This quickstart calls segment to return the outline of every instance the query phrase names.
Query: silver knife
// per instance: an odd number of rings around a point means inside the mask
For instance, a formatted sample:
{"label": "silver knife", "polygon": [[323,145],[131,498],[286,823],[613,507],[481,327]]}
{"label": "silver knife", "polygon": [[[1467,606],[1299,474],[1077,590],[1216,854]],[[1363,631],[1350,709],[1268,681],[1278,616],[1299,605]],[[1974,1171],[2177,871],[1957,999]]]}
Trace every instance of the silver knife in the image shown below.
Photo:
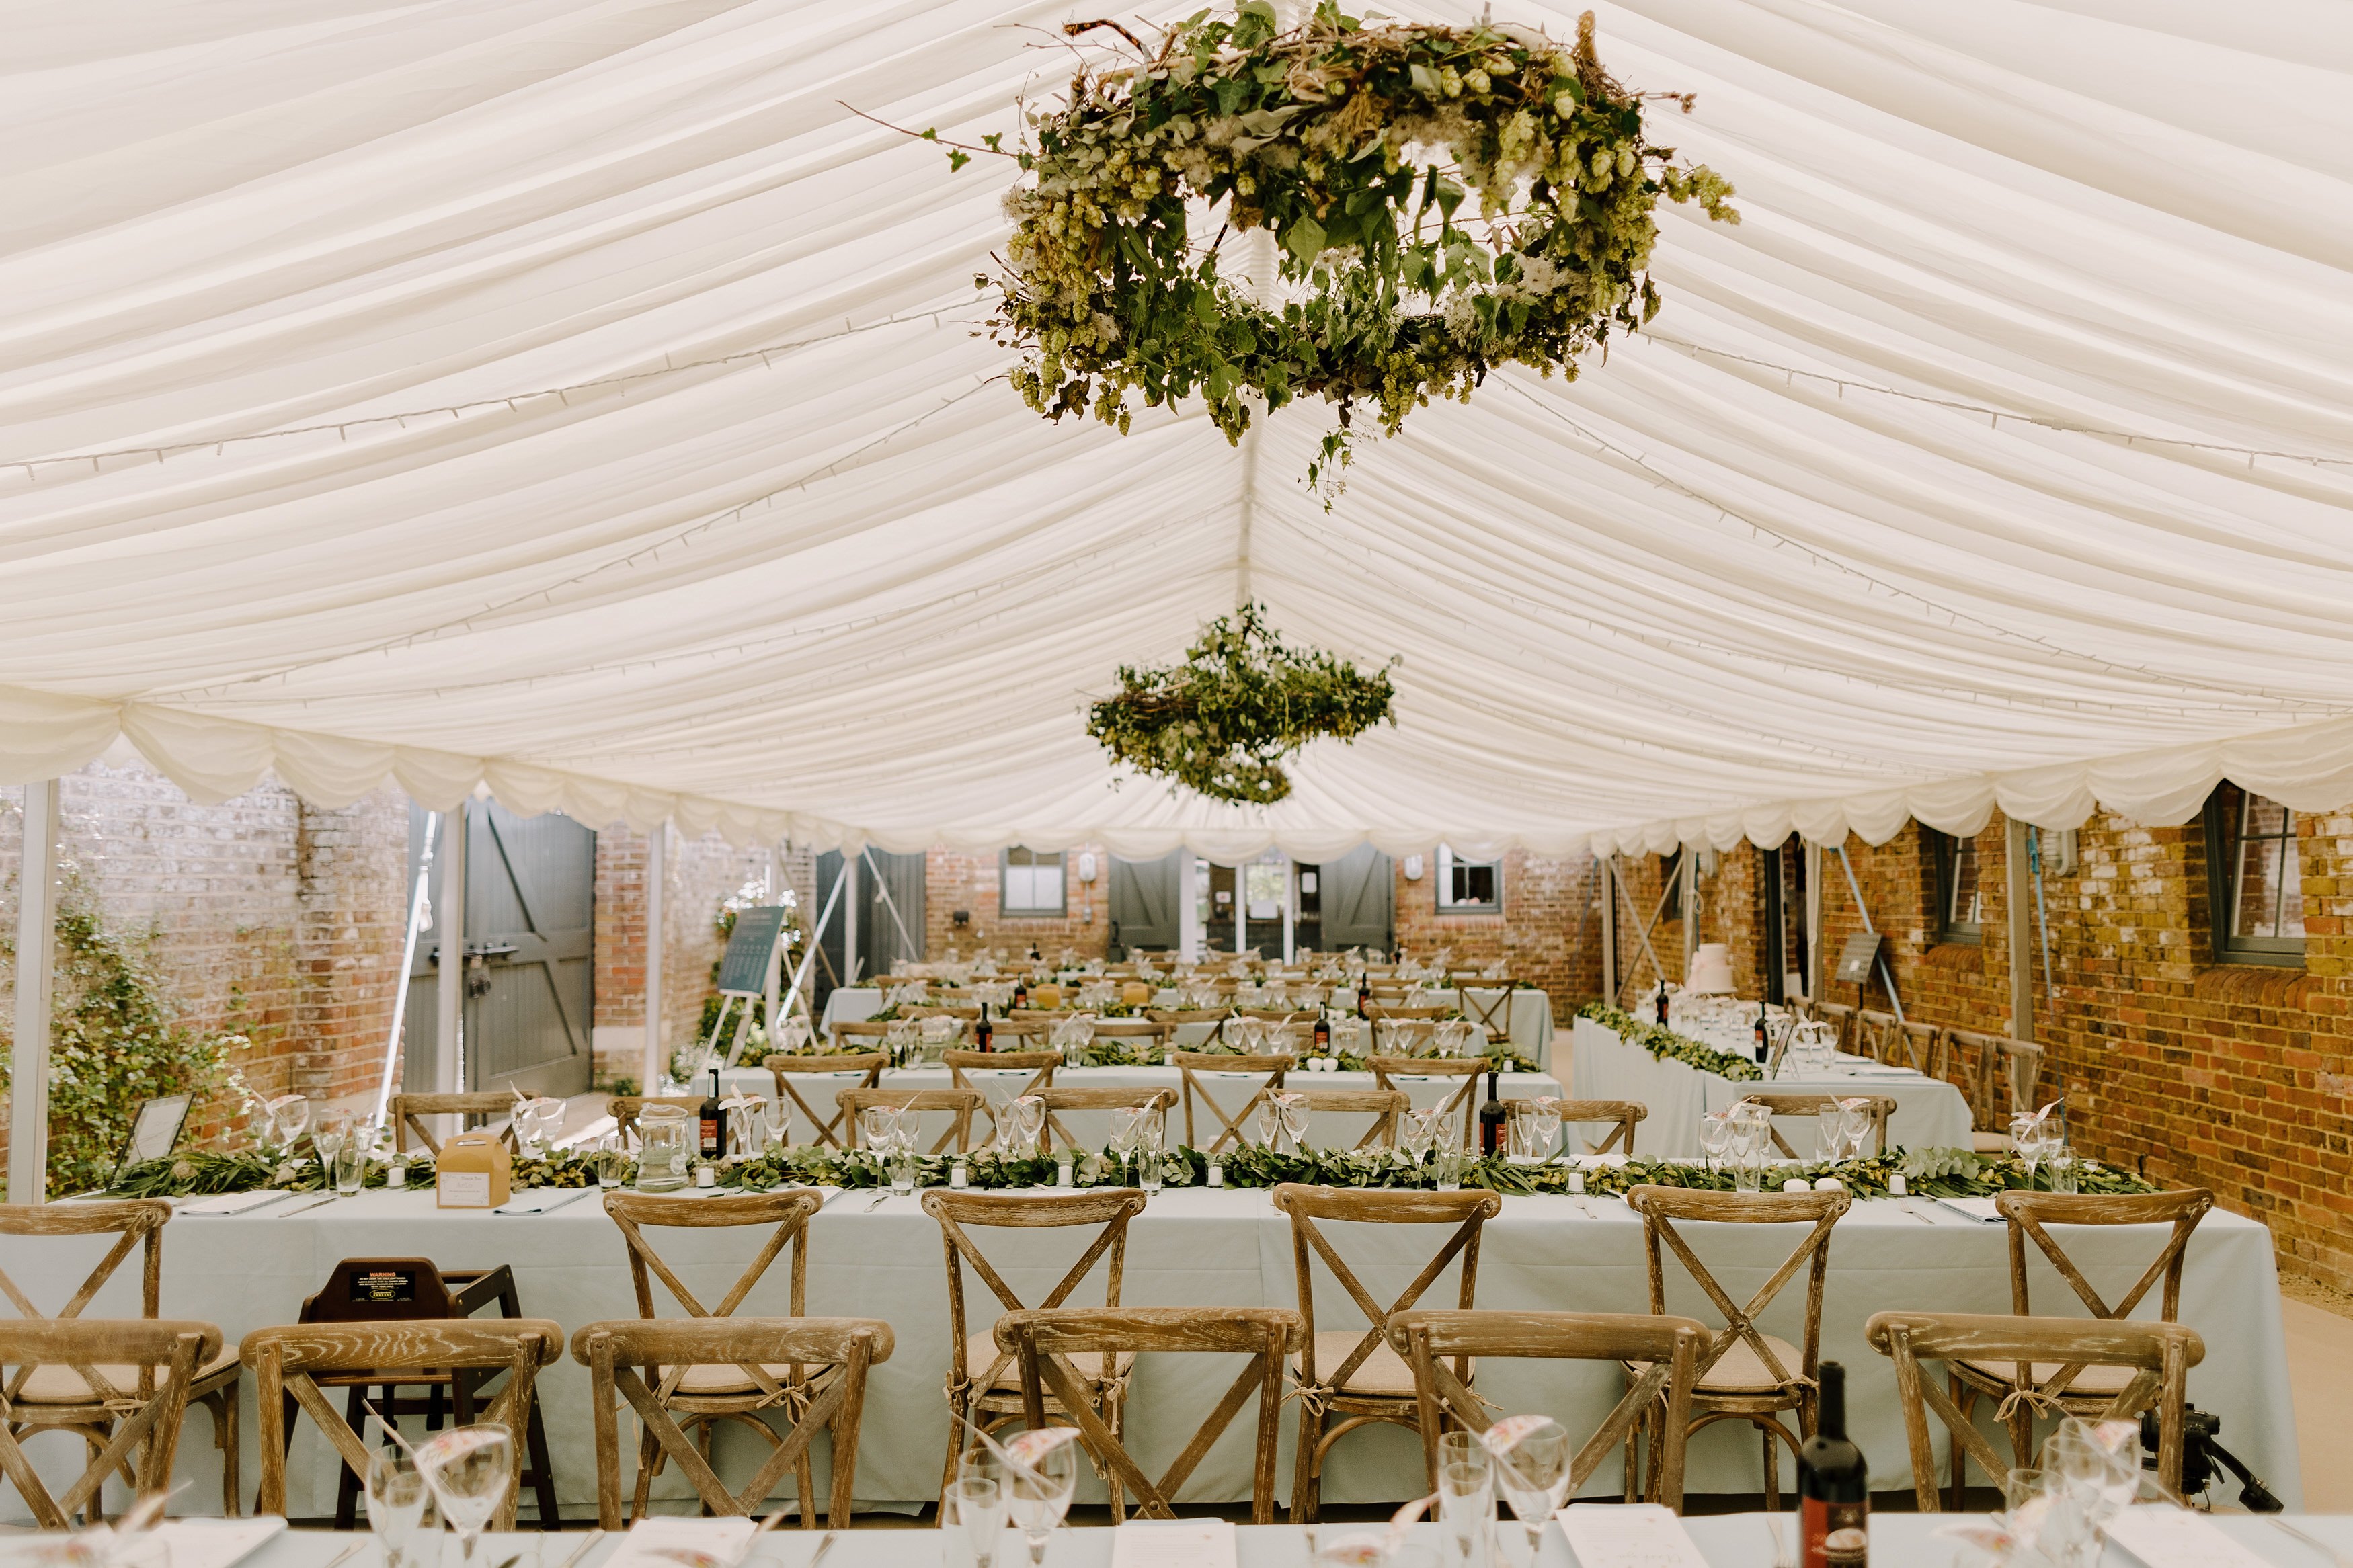
{"label": "silver knife", "polygon": [[272,1217],[290,1217],[335,1201],[336,1194],[330,1193],[300,1206],[290,1209],[281,1209],[278,1215]]}
{"label": "silver knife", "polygon": [[604,1538],[606,1532],[601,1527],[589,1531],[580,1543],[557,1564],[555,1568],[572,1568]]}

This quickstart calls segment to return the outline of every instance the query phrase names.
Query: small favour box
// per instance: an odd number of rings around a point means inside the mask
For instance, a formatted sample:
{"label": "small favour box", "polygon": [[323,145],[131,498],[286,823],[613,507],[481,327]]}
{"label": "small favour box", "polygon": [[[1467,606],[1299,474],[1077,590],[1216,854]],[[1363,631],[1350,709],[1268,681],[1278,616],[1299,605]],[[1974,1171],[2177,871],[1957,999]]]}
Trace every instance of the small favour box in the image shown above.
{"label": "small favour box", "polygon": [[1060,1008],[1062,1002],[1062,990],[1058,984],[1039,984],[1031,993],[1032,1006],[1041,1010],[1055,1010]]}
{"label": "small favour box", "polygon": [[1132,1007],[1147,1006],[1153,996],[1152,989],[1143,983],[1131,981],[1124,984],[1122,988],[1122,1005]]}
{"label": "small favour box", "polygon": [[445,1208],[491,1209],[507,1203],[511,1195],[511,1157],[508,1150],[494,1132],[476,1131],[457,1134],[446,1141],[437,1163],[437,1205]]}

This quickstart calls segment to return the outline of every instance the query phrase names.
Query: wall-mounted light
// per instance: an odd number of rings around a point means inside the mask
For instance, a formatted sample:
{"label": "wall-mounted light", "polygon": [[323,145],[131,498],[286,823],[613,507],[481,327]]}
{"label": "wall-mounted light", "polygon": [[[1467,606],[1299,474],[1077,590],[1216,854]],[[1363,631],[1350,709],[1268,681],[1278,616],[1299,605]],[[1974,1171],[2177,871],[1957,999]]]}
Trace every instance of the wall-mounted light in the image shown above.
{"label": "wall-mounted light", "polygon": [[1078,875],[1080,882],[1091,884],[1098,878],[1098,858],[1091,851],[1080,855],[1078,858]]}
{"label": "wall-mounted light", "polygon": [[1424,871],[1424,858],[1419,854],[1407,856],[1404,862],[1404,874],[1409,881],[1419,881],[1422,878]]}

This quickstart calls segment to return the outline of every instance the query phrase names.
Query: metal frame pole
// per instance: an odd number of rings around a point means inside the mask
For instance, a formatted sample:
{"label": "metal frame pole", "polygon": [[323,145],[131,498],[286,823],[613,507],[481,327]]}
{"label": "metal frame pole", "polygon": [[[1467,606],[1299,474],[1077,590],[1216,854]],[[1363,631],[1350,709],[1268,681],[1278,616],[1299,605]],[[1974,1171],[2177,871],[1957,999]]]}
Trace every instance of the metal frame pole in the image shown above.
{"label": "metal frame pole", "polygon": [[2032,993],[2033,960],[2027,907],[2030,897],[2030,848],[2028,825],[2015,818],[2005,818],[2005,891],[2011,1037],[2030,1042],[2035,1038]]}
{"label": "metal frame pole", "polygon": [[[1865,932],[1876,934],[1843,842],[1835,847]],[[1891,1005],[1899,1025],[1908,1023],[1896,990],[1894,979],[1883,942],[1877,954],[1877,962]]]}
{"label": "metal frame pole", "polygon": [[470,799],[442,817],[443,844],[440,906],[435,921],[438,934],[435,1053],[430,1080],[433,1092],[450,1093],[462,1090],[462,1044],[468,872],[471,804]]}
{"label": "metal frame pole", "polygon": [[60,780],[54,777],[24,784],[15,1026],[7,1197],[15,1205],[38,1205],[47,1201],[47,1131],[56,954],[55,928]]}
{"label": "metal frame pole", "polygon": [[1605,865],[1601,871],[1606,884],[1602,891],[1599,924],[1600,931],[1602,993],[1615,1006],[1619,993],[1616,914],[1617,905],[1614,873],[1610,866]]}
{"label": "metal frame pole", "polygon": [[668,1069],[662,1047],[662,985],[665,953],[664,898],[669,824],[666,818],[649,834],[647,861],[646,948],[643,994],[644,1026],[644,1057],[642,1066],[642,1093],[652,1094]]}
{"label": "metal frame pole", "polygon": [[402,1046],[409,981],[427,900],[428,879],[434,856],[435,839],[442,814],[427,812],[418,868],[411,900],[401,962],[396,981],[393,1015],[388,1033],[384,1069],[370,1124],[374,1130],[382,1130]]}

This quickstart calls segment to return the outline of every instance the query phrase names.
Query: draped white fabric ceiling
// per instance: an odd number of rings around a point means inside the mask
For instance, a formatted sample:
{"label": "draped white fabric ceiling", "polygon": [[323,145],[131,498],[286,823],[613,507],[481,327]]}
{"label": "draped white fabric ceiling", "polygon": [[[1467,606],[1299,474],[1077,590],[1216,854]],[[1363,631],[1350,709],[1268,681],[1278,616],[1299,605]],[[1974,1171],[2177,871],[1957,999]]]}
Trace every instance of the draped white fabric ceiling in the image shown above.
{"label": "draped white fabric ceiling", "polygon": [[[1299,482],[1324,411],[1295,406],[1238,453],[1193,413],[1142,418],[1133,437],[1042,424],[1003,384],[970,280],[1001,235],[1002,165],[965,170],[843,108],[966,136],[1013,128],[1018,91],[1052,91],[1066,66],[1043,30],[1092,8],[956,0],[866,5],[608,0],[258,0],[164,7],[90,0],[15,10],[0,127],[0,777],[46,777],[128,742],[200,797],[236,794],[269,772],[331,805],[392,780],[433,805],[484,784],[518,808],[887,847],[1101,841],[1124,853],[1513,844],[1534,847],[1893,833],[1906,816],[1971,832],[1993,806],[2063,827],[2102,803],[2145,820],[2182,820],[2222,773],[2307,810],[2353,798],[2353,21],[2327,3],[1655,0],[1599,7],[1604,58],[1630,85],[1700,94],[1673,138],[1740,187],[1738,229],[1666,213],[1655,330],[1567,385],[1513,372],[1366,450],[1328,515]],[[1110,773],[1083,732],[1082,704],[1120,662],[1165,660],[1233,599],[1247,574],[1285,635],[1373,662],[1402,655],[1397,728],[1304,756],[1294,799],[1266,814],[1208,806]],[[1497,0],[1496,16],[1568,36],[1574,10]]]}

